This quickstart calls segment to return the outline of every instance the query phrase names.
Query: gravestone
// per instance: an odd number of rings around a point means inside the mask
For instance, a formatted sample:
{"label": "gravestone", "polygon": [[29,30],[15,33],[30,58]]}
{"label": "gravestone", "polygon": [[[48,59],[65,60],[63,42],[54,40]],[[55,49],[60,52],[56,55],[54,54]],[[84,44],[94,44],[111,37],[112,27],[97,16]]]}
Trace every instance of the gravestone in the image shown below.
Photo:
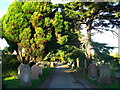
{"label": "gravestone", "polygon": [[98,69],[96,65],[97,64],[89,64],[88,69],[88,76],[93,78],[97,78],[98,76]]}
{"label": "gravestone", "polygon": [[23,65],[25,64],[21,63],[18,68],[18,79],[20,79],[20,75],[22,66],[25,66]]}
{"label": "gravestone", "polygon": [[27,64],[23,64],[25,65],[22,65],[21,69],[20,78],[20,85],[23,86],[31,86],[31,73],[30,68]]}
{"label": "gravestone", "polygon": [[38,66],[38,74],[41,75],[42,75],[42,68],[43,70],[42,66]]}
{"label": "gravestone", "polygon": [[34,65],[31,67],[31,79],[39,79],[38,66]]}
{"label": "gravestone", "polygon": [[101,65],[99,73],[100,77],[99,78],[99,82],[106,84],[110,84],[111,82],[110,75],[111,77],[109,66],[108,64],[104,64],[102,65]]}
{"label": "gravestone", "polygon": [[120,72],[116,72],[114,76],[117,81],[120,81]]}

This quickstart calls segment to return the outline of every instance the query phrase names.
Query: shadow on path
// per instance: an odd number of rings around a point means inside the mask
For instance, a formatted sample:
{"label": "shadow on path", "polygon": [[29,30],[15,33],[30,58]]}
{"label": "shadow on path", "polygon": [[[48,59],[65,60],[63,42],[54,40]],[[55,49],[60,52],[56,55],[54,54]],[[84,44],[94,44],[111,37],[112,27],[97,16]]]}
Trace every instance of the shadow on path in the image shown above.
{"label": "shadow on path", "polygon": [[68,70],[68,68],[64,65],[60,65],[60,64],[55,67],[57,68],[54,68],[54,69],[48,77],[40,87],[38,87],[39,89],[42,88],[47,88],[45,89],[49,88],[47,89],[52,88],[70,88],[68,89],[72,88],[70,89],[74,88],[78,89],[81,88],[85,88],[83,89],[90,88],[95,88],[95,87],[91,85],[87,82],[82,79],[73,72],[74,71]]}

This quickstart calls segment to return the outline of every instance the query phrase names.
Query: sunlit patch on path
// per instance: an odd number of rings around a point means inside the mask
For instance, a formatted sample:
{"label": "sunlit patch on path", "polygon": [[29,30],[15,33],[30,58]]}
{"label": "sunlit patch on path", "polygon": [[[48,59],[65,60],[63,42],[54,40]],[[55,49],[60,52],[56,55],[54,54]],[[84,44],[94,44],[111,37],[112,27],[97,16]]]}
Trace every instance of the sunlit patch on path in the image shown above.
{"label": "sunlit patch on path", "polygon": [[39,88],[92,88],[92,87],[88,85],[85,81],[81,80],[73,75],[74,71],[73,70],[69,70],[67,67],[67,65],[60,65],[56,66],[56,67],[50,75],[45,81]]}

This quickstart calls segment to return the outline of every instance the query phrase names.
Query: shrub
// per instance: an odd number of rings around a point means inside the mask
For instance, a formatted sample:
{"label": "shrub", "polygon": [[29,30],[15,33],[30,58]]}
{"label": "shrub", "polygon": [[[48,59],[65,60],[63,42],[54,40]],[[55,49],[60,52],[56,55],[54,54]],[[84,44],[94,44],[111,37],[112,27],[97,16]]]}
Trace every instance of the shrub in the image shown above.
{"label": "shrub", "polygon": [[16,59],[18,58],[14,55],[4,55],[3,58],[3,62],[2,66],[3,72],[3,76],[10,76],[17,75],[17,69],[20,63],[20,61]]}

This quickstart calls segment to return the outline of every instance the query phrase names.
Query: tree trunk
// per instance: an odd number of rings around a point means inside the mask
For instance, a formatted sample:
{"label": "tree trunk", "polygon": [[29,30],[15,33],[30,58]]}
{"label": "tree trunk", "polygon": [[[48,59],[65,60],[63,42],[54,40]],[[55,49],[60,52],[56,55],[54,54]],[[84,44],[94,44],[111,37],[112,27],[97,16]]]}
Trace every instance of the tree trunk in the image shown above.
{"label": "tree trunk", "polygon": [[22,47],[21,47],[18,45],[17,57],[23,64],[24,62],[22,56]]}
{"label": "tree trunk", "polygon": [[91,58],[91,30],[87,30],[87,39],[88,37],[87,46],[87,59],[90,60]]}
{"label": "tree trunk", "polygon": [[92,58],[91,51],[91,35],[92,25],[93,19],[89,19],[91,20],[88,20],[87,29],[87,49],[86,47],[87,53],[87,58],[89,61],[90,62]]}
{"label": "tree trunk", "polygon": [[25,63],[28,64],[29,64],[30,58],[29,54],[28,56],[27,54],[25,57]]}

